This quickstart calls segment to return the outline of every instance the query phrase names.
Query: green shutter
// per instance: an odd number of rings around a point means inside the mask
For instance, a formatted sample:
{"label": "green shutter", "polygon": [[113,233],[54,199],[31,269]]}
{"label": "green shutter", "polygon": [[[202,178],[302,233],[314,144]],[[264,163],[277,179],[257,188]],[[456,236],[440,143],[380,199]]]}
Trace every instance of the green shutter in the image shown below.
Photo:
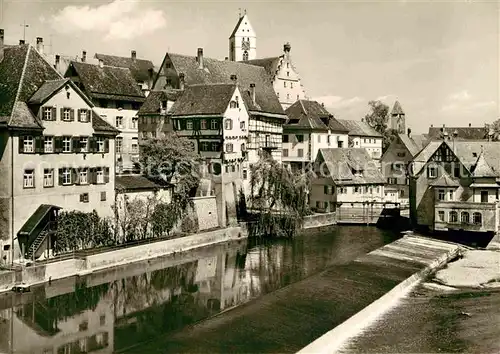
{"label": "green shutter", "polygon": [[65,169],[61,168],[58,171],[58,175],[59,185],[63,185],[63,170]]}
{"label": "green shutter", "polygon": [[18,137],[19,141],[19,153],[23,153],[24,151],[24,136],[20,136]]}
{"label": "green shutter", "polygon": [[74,109],[70,109],[70,121],[74,121],[74,117],[75,119],[74,115],[75,111],[74,113]]}
{"label": "green shutter", "polygon": [[54,121],[56,121],[57,117],[57,109],[54,107],[52,107],[52,115],[51,119]]}
{"label": "green shutter", "polygon": [[104,151],[105,153],[109,153],[109,139],[105,138],[107,139],[104,139]]}
{"label": "green shutter", "polygon": [[109,167],[105,167],[104,170],[104,183],[108,183],[109,181],[110,176],[109,175]]}
{"label": "green shutter", "polygon": [[78,137],[72,137],[72,151],[75,153],[79,153],[81,151],[80,144],[80,138]]}
{"label": "green shutter", "polygon": [[79,109],[77,111],[77,121],[80,122],[81,122],[81,111],[83,110]]}

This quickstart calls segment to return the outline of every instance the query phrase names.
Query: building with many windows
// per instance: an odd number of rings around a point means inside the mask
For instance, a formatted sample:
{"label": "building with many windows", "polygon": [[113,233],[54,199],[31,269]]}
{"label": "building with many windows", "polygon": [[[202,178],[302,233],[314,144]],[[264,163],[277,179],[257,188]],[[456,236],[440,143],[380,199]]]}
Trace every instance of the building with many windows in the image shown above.
{"label": "building with many windows", "polygon": [[97,113],[110,124],[120,131],[116,141],[116,164],[118,173],[132,172],[138,169],[139,155],[138,132],[138,119],[137,112],[145,100],[145,96],[129,68],[124,67],[106,66],[101,58],[98,65],[91,64],[84,62],[71,62],[65,75],[69,78],[91,99]]}
{"label": "building with many windows", "polygon": [[336,211],[340,208],[350,208],[368,202],[384,202],[384,179],[378,168],[378,163],[372,159],[366,150],[357,148],[333,148],[329,149],[320,149],[314,164],[314,171],[317,177],[312,182],[310,197],[310,207],[321,212],[331,212]]}
{"label": "building with many windows", "polygon": [[288,119],[283,128],[282,162],[287,164],[293,169],[305,168],[306,165],[315,161],[319,150],[331,148],[344,148],[348,146],[348,130],[337,121],[334,116],[325,109],[324,106],[315,101],[303,100],[299,100],[287,109],[286,112]]}
{"label": "building with many windows", "polygon": [[89,212],[95,209],[101,216],[112,216],[111,206],[114,201],[114,139],[119,132],[98,116],[92,103],[77,86],[68,79],[63,79],[51,65],[31,45],[3,46],[2,30],[0,33],[0,82],[7,84],[0,86],[0,140],[1,144],[0,151],[0,231],[2,246],[2,260],[9,262],[14,257],[19,259],[22,248],[28,256],[38,255],[46,243],[49,248],[52,241],[46,236],[59,208]]}
{"label": "building with many windows", "polygon": [[349,147],[366,149],[366,150],[371,157],[376,160],[380,159],[382,155],[382,150],[383,138],[381,134],[374,129],[367,123],[362,121],[350,120],[345,120],[339,119],[338,121],[345,127],[349,130]]}
{"label": "building with many windows", "polygon": [[486,233],[498,233],[499,217],[499,211],[498,200],[499,196],[500,158],[500,143],[483,141],[442,141],[432,141],[419,153],[414,158],[411,166],[410,195],[410,210],[412,221],[420,228],[432,231],[446,231],[450,230]]}

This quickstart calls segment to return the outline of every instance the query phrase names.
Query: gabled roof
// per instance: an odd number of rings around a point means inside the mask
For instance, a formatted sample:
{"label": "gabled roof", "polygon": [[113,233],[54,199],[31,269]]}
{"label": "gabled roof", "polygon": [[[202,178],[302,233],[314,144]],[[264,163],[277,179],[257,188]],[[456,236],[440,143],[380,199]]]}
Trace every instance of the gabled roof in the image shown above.
{"label": "gabled roof", "polygon": [[484,173],[488,170],[483,164],[484,161],[495,174],[495,176],[500,177],[500,142],[474,141],[461,141],[449,142],[445,142],[453,151],[463,165],[471,171],[473,171],[477,168],[480,168],[479,172]]}
{"label": "gabled roof", "polygon": [[227,108],[237,86],[233,84],[209,84],[207,85],[194,85],[186,87],[182,95],[175,102],[170,112],[172,116],[208,115],[223,115]]}
{"label": "gabled roof", "polygon": [[381,137],[383,136],[368,124],[369,123],[353,120],[348,120],[338,119],[338,122],[347,129],[348,129],[349,133],[348,134],[352,136],[356,136],[377,137]]}
{"label": "gabled roof", "polygon": [[424,148],[428,142],[426,137],[423,134],[419,135],[413,135],[409,136],[405,134],[398,134],[398,136],[403,144],[408,150],[412,156],[414,156]]}
{"label": "gabled roof", "polygon": [[400,115],[400,114],[404,115],[404,112],[399,101],[396,100],[392,109],[391,114],[392,115]]}
{"label": "gabled roof", "polygon": [[434,187],[445,187],[451,188],[460,186],[460,183],[455,179],[450,176],[447,172],[443,170],[443,172],[441,176],[437,179],[431,182],[430,185]]}
{"label": "gabled roof", "polygon": [[61,77],[57,72],[34,48],[29,45],[17,45],[4,48],[4,58],[0,64],[0,124],[4,124],[11,127],[34,128],[41,128],[39,123],[27,106],[26,103],[30,98],[46,80],[52,80],[61,79]]}
{"label": "gabled roof", "polygon": [[246,63],[252,65],[263,67],[270,76],[273,77],[275,76],[280,61],[283,57],[283,55],[280,56],[265,58],[249,60],[244,63]]}
{"label": "gabled roof", "polygon": [[137,114],[142,115],[155,114],[160,113],[162,102],[167,101],[177,101],[178,97],[182,95],[183,91],[179,90],[171,89],[170,90],[160,91],[154,91],[150,92],[145,101],[142,105]]}
{"label": "gabled roof", "polygon": [[286,113],[289,118],[283,129],[306,129],[324,131],[332,130],[334,131],[347,133],[349,131],[337,121],[330,112],[329,112],[320,104],[316,101],[304,100],[299,100],[289,107],[287,108]]}
{"label": "gabled roof", "polygon": [[430,127],[428,133],[428,137],[433,140],[442,139],[444,134],[451,138],[453,137],[456,140],[487,140],[489,131],[489,129],[484,127],[446,127],[442,128],[438,127]]}
{"label": "gabled roof", "polygon": [[[335,148],[333,149],[320,149],[316,161],[318,163],[325,162],[328,167],[329,173],[329,177],[337,184],[344,185],[367,184],[385,184],[385,179],[379,170],[377,165],[369,155],[365,149],[353,148]],[[358,174],[352,171],[358,171]]]}
{"label": "gabled roof", "polygon": [[242,17],[240,14],[240,17],[233,30],[229,38],[232,38],[236,33],[240,27],[242,22],[246,19],[248,23],[249,22],[247,14],[245,13]]}
{"label": "gabled roof", "polygon": [[137,82],[147,82],[149,79],[149,69],[154,69],[154,64],[150,60],[127,57],[108,55],[96,53],[95,58],[103,61],[104,65],[111,66],[126,68],[130,69],[132,75]]}
{"label": "gabled roof", "polygon": [[144,102],[145,97],[131,73],[130,69],[117,67],[107,66],[100,67],[97,65],[79,62],[71,62],[70,66],[65,76],[70,76],[73,68],[76,75],[78,75],[87,95],[93,98],[100,99],[111,99],[138,102]]}
{"label": "gabled roof", "polygon": [[120,131],[107,122],[102,118],[93,110],[92,111],[92,126],[95,132],[104,133],[106,133],[112,135],[117,135],[121,132]]}
{"label": "gabled roof", "polygon": [[124,175],[120,176],[116,176],[115,181],[115,189],[118,191],[137,191],[152,190],[156,190],[172,186],[172,185],[168,183],[162,184],[157,183],[150,180],[144,176],[140,175]]}
{"label": "gabled roof", "polygon": [[46,80],[42,85],[34,94],[29,100],[29,104],[42,104],[55,93],[66,84],[71,80],[67,79]]}
{"label": "gabled roof", "polygon": [[413,174],[417,175],[423,168],[434,154],[439,147],[443,144],[443,141],[431,141],[414,157],[413,162]]}
{"label": "gabled roof", "polygon": [[490,166],[485,157],[484,152],[481,152],[475,164],[472,175],[475,177],[495,177],[499,176],[499,173],[494,171],[493,167]]}
{"label": "gabled roof", "polygon": [[[171,53],[167,53],[165,58],[169,58],[178,74],[183,73],[185,76],[185,85],[223,83],[232,85],[231,75],[237,75],[237,83],[248,111],[260,112],[281,115],[283,119],[287,119],[276,95],[269,76],[264,68],[239,62],[229,61],[223,61],[203,57],[204,69],[199,69],[196,57],[176,54]],[[251,83],[255,84],[256,104],[253,104],[249,89]],[[160,87],[166,84],[165,77],[159,75],[156,80],[160,82]]]}

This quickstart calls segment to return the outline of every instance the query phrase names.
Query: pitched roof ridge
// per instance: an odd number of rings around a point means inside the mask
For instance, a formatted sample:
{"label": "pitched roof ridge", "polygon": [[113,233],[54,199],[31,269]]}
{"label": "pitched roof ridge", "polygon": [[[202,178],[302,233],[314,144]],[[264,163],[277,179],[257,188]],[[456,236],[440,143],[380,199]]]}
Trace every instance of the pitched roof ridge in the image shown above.
{"label": "pitched roof ridge", "polygon": [[306,116],[308,115],[308,113],[306,109],[303,104],[302,100],[299,100],[299,102],[303,111]]}
{"label": "pitched roof ridge", "polygon": [[[195,84],[187,85],[186,87],[206,86],[218,86],[216,85],[225,86],[237,86],[237,84],[231,83],[227,83],[221,82],[219,83],[211,83]],[[181,89],[180,91],[182,91]]]}
{"label": "pitched roof ridge", "polygon": [[43,82],[49,82],[64,81],[68,81],[71,79],[67,78],[62,78],[60,79],[56,79],[46,80]]}
{"label": "pitched roof ridge", "polygon": [[8,124],[9,126],[12,122],[13,113],[16,103],[18,102],[25,75],[29,58],[30,52],[30,51],[32,47],[31,45],[28,45],[28,49],[27,49],[22,71],[17,90],[15,99],[13,105],[12,110]]}
{"label": "pitched roof ridge", "polygon": [[247,62],[252,62],[264,60],[278,59],[282,57],[282,55],[278,56],[273,56],[261,58],[258,58],[246,61]]}

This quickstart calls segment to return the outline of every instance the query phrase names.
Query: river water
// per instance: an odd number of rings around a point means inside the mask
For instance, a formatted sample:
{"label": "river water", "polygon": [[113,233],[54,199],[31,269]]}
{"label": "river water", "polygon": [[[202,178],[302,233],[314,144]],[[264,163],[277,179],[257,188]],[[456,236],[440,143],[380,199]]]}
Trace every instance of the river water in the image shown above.
{"label": "river water", "polygon": [[[259,301],[259,297],[318,273],[328,267],[345,264],[360,256],[397,239],[400,235],[372,227],[354,226],[341,226],[306,231],[292,240],[268,240],[261,243],[250,240],[245,240],[212,246],[113,269],[79,278],[74,277],[43,285],[26,294],[5,294],[0,296],[0,353],[75,353],[150,352],[156,342],[216,315],[223,317],[230,314],[230,310],[250,301]],[[159,343],[155,351],[164,352]]]}

